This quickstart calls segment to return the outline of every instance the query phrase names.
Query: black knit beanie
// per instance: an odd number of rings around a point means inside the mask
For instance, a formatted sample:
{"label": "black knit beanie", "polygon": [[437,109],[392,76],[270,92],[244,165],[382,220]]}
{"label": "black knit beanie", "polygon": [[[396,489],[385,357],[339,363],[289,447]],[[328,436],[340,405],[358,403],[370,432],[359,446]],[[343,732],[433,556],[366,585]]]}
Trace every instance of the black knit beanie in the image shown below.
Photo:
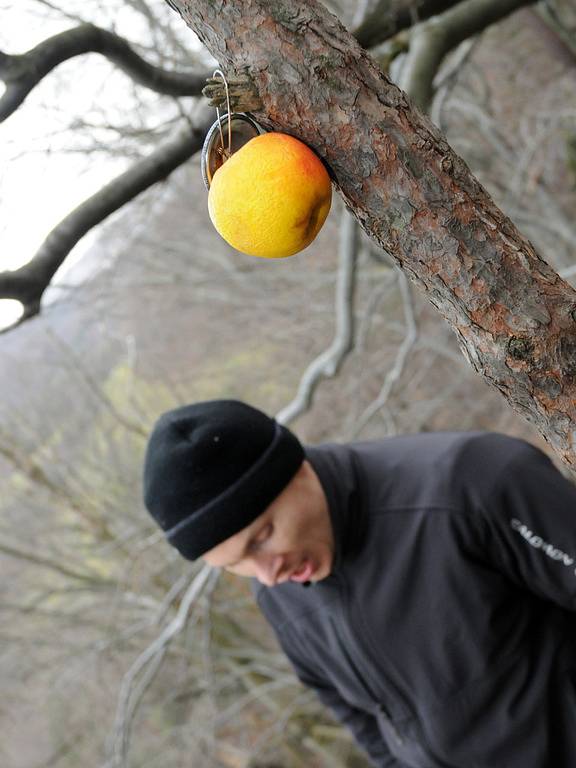
{"label": "black knit beanie", "polygon": [[304,461],[304,451],[298,439],[287,429],[260,411],[242,402],[230,400],[214,400],[178,408],[162,415],[156,424],[148,442],[144,468],[144,498],[146,506],[169,540],[185,558],[193,560],[251,524],[286,487]]}

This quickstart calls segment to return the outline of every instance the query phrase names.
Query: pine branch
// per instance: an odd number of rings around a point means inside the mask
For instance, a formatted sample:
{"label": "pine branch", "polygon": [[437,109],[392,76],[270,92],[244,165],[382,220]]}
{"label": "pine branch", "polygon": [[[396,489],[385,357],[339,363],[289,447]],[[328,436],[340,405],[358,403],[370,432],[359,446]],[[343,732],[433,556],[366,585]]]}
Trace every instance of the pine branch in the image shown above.
{"label": "pine branch", "polygon": [[212,120],[212,112],[206,108],[196,124],[186,125],[172,138],[162,144],[148,156],[141,160],[82,203],[62,220],[50,233],[32,260],[17,270],[0,273],[0,298],[20,300],[25,308],[24,316],[7,330],[11,330],[40,311],[41,299],[56,272],[78,241],[89,231],[144,191],[165,178],[201,149],[205,134]]}
{"label": "pine branch", "polygon": [[158,93],[179,97],[200,95],[209,72],[188,73],[168,71],[147,62],[137,54],[124,38],[91,24],[84,24],[48,38],[25,54],[11,55],[0,51],[0,78],[5,84],[6,90],[0,101],[0,123],[8,118],[22,103],[37,84],[61,63],[77,56],[93,52],[99,53],[106,57],[136,82]]}

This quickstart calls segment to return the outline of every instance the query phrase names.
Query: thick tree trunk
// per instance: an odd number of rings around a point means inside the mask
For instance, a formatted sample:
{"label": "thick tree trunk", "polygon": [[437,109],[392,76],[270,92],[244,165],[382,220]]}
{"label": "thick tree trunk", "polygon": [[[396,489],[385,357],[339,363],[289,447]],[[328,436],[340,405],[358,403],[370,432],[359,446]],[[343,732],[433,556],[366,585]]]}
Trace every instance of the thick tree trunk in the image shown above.
{"label": "thick tree trunk", "polygon": [[418,283],[453,328],[471,365],[538,429],[566,462],[576,469],[576,292],[547,265],[495,204],[437,130],[384,75],[357,42],[319,2],[286,0],[169,0],[229,74],[246,74],[252,79],[264,107],[256,116],[269,128],[292,133],[313,147],[328,165],[344,199],[367,233],[396,259],[399,265]]}

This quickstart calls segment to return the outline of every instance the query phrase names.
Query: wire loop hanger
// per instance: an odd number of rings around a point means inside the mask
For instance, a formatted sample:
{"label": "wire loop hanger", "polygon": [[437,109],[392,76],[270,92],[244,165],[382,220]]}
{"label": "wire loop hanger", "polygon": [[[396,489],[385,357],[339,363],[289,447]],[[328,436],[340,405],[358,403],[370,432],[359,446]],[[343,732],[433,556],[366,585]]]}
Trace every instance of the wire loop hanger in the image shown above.
{"label": "wire loop hanger", "polygon": [[221,146],[218,150],[225,159],[229,159],[231,155],[232,141],[231,112],[228,82],[224,74],[220,69],[216,69],[213,74],[213,78],[219,76],[222,80],[225,88],[227,112],[228,118],[227,124],[228,130],[228,146],[225,150],[224,143],[224,138],[222,130],[222,119],[219,108],[220,107],[216,106],[217,118],[220,132]]}

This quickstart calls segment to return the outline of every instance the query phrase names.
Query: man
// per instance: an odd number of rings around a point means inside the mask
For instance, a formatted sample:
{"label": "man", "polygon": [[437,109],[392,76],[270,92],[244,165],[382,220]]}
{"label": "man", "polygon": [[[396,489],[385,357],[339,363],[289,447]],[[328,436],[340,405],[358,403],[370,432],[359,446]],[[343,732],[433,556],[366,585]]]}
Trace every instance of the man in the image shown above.
{"label": "man", "polygon": [[149,510],[181,555],[257,579],[256,598],[301,681],[312,688],[350,730],[378,768],[576,768],[576,490],[541,451],[521,440],[486,432],[434,433],[387,438],[380,441],[303,448],[291,432],[254,408],[236,401],[210,401],[170,411],[159,420],[150,439],[145,464],[145,499]]}

